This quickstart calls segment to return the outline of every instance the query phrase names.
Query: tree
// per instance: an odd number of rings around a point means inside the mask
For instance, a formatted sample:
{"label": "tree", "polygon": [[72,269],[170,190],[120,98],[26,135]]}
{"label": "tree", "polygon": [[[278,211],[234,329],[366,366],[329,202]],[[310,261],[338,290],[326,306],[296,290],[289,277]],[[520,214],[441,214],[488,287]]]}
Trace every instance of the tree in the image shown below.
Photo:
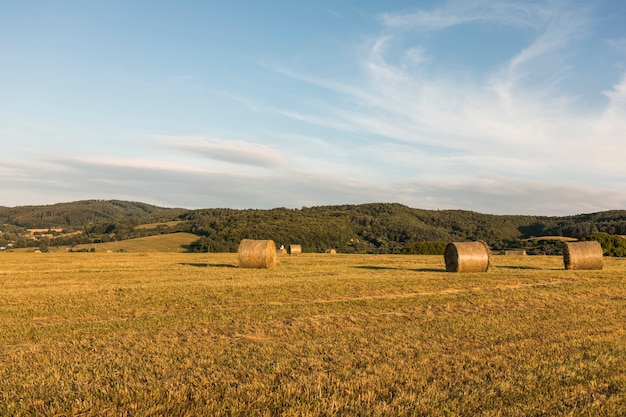
{"label": "tree", "polygon": [[585,241],[593,240],[598,241],[601,245],[605,256],[622,257],[626,256],[626,239],[620,236],[616,235],[611,235],[607,233],[599,232],[580,239]]}

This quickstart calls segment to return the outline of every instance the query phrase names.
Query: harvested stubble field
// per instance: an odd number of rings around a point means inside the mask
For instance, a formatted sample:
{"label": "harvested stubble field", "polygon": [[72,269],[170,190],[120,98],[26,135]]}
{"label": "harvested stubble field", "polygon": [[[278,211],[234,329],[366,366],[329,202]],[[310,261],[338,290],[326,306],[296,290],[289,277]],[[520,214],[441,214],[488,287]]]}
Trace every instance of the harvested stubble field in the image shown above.
{"label": "harvested stubble field", "polygon": [[495,257],[490,272],[474,274],[446,273],[442,256],[337,255],[305,254],[296,257],[282,256],[273,270],[236,268],[237,254],[87,253],[4,253],[0,255],[0,415],[265,416],[419,416],[481,415],[486,416],[613,416],[626,414],[626,260],[606,259],[603,271],[565,271],[561,257]]}

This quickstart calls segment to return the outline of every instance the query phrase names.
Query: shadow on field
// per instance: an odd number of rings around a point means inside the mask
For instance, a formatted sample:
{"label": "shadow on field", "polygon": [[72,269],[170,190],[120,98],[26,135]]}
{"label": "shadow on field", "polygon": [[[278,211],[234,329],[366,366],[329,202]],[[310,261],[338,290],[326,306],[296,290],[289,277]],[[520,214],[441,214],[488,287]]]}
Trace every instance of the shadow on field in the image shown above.
{"label": "shadow on field", "polygon": [[506,269],[525,270],[548,270],[553,268],[543,268],[531,266],[496,266],[492,268],[502,269]]}
{"label": "shadow on field", "polygon": [[352,266],[352,268],[362,269],[377,270],[397,270],[401,268],[398,268],[394,267],[374,266]]}
{"label": "shadow on field", "polygon": [[447,272],[445,268],[441,269],[435,268],[411,268],[410,271],[419,272]]}
{"label": "shadow on field", "polygon": [[404,268],[391,267],[379,266],[352,266],[352,268],[362,269],[377,270],[405,270],[417,272],[446,272],[446,270],[444,269],[430,268],[408,268],[410,269]]}
{"label": "shadow on field", "polygon": [[231,264],[218,264],[198,263],[181,263],[181,265],[191,266],[196,267],[204,268],[208,267],[225,268],[235,268],[238,266]]}

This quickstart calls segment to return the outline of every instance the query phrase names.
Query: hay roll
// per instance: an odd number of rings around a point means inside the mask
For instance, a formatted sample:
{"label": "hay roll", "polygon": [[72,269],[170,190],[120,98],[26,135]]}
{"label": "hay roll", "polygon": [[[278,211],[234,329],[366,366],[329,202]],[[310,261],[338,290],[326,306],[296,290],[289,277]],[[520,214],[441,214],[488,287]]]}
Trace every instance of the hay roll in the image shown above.
{"label": "hay roll", "polygon": [[527,256],[527,254],[526,250],[522,250],[505,250],[505,255],[508,256]]}
{"label": "hay roll", "polygon": [[488,270],[490,261],[490,252],[488,247],[482,242],[452,242],[447,245],[444,252],[445,265],[448,272],[485,272]]}
{"label": "hay roll", "polygon": [[302,252],[302,250],[301,245],[297,244],[292,244],[288,246],[288,252],[290,255],[294,255],[301,254]]}
{"label": "hay roll", "polygon": [[326,249],[325,252],[327,254],[335,254],[337,253],[335,249]]}
{"label": "hay roll", "polygon": [[238,258],[240,266],[246,268],[273,268],[276,264],[276,247],[273,240],[262,240],[242,239],[238,248]]}
{"label": "hay roll", "polygon": [[603,250],[599,242],[595,241],[586,241],[582,242],[564,242],[563,252],[564,266],[566,270],[601,270],[603,267]]}

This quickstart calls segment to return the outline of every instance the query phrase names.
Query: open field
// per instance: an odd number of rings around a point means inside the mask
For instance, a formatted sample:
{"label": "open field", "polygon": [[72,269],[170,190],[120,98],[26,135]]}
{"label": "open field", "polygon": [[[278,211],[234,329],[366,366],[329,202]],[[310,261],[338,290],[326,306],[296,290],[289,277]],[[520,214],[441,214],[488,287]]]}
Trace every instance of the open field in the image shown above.
{"label": "open field", "polygon": [[568,242],[577,241],[578,239],[570,237],[558,236],[540,236],[536,237],[533,237],[521,240],[528,241],[537,241],[548,240],[564,242]]}
{"label": "open field", "polygon": [[603,271],[565,271],[561,257],[493,257],[494,266],[488,273],[468,274],[446,273],[442,256],[303,254],[297,257],[281,256],[277,267],[270,270],[236,268],[237,254],[124,253],[0,253],[0,415],[21,416],[41,415],[296,416],[441,416],[464,415],[501,416],[614,416],[626,413],[626,259],[606,258]]}
{"label": "open field", "polygon": [[73,249],[78,250],[82,249],[89,250],[93,248],[96,252],[108,252],[106,251],[117,252],[121,251],[130,252],[175,252],[182,253],[188,251],[188,246],[199,238],[194,234],[182,232],[174,233],[144,237],[132,239],[101,243],[76,245]]}
{"label": "open field", "polygon": [[[184,232],[179,232],[175,233],[171,233],[124,240],[100,243],[80,244],[73,247],[76,251],[80,250],[102,252],[170,252],[183,253],[188,251],[188,246],[199,239],[198,235]],[[34,252],[40,248],[35,247],[11,249],[14,252]],[[49,246],[48,250],[52,252],[67,252],[67,246],[57,247]]]}
{"label": "open field", "polygon": [[155,229],[160,226],[163,226],[172,227],[180,224],[185,222],[181,220],[178,221],[170,221],[151,223],[147,224],[143,224],[136,226],[136,229]]}
{"label": "open field", "polygon": [[199,236],[189,233],[180,232],[175,233],[138,238],[113,242],[94,244],[77,245],[76,249],[85,248],[94,248],[98,251],[111,251],[116,252],[121,250],[131,252],[183,252],[187,251],[186,246],[197,240]]}

